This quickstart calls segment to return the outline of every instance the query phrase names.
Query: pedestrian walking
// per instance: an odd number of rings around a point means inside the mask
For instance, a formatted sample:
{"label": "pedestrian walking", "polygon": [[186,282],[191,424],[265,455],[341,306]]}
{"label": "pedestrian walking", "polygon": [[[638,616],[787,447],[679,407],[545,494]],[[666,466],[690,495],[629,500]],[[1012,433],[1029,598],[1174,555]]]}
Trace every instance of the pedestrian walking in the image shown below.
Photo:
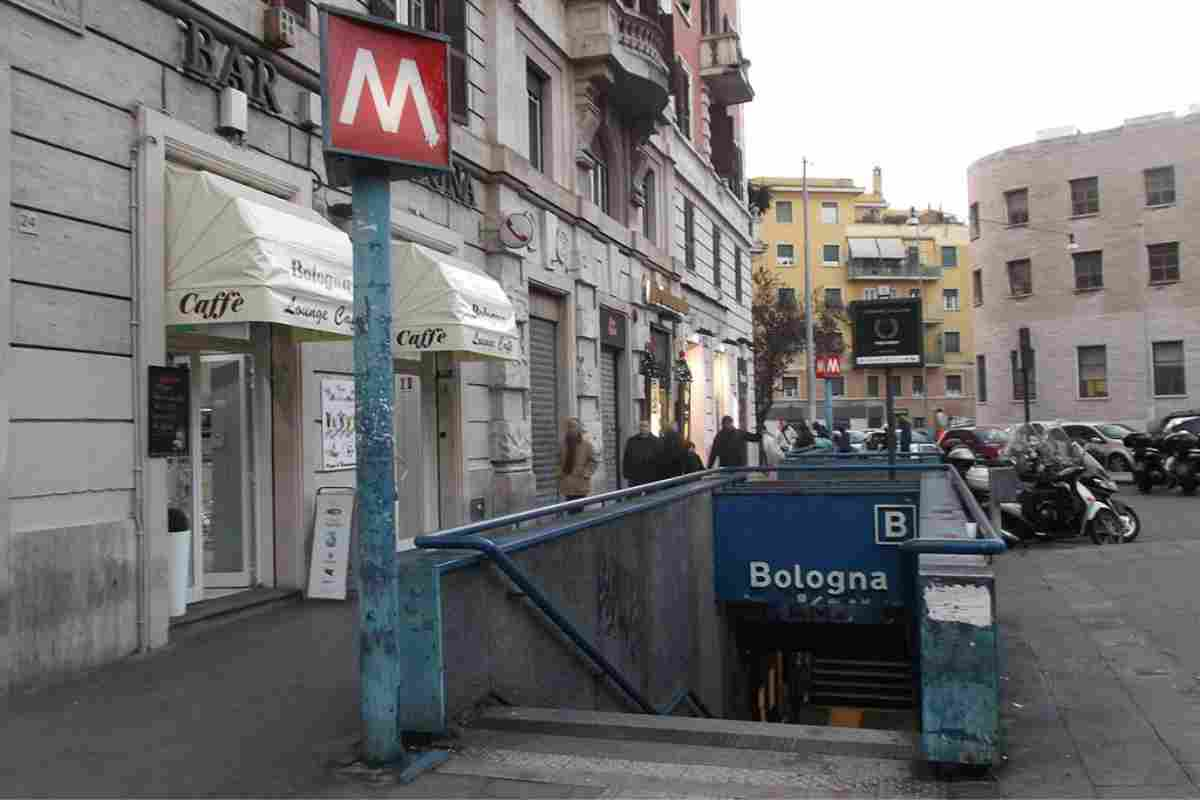
{"label": "pedestrian walking", "polygon": [[688,472],[687,448],[684,439],[676,428],[670,427],[663,433],[659,455],[656,479],[661,480],[682,476]]}
{"label": "pedestrian walking", "polygon": [[686,450],[686,472],[689,473],[704,471],[704,466],[703,461],[695,449],[695,444],[689,440],[684,443]]}
{"label": "pedestrian walking", "polygon": [[835,440],[838,452],[845,453],[852,452],[852,449],[849,435],[844,426],[838,426],[835,430]]}
{"label": "pedestrian walking", "polygon": [[707,464],[708,468],[712,468],[715,462],[719,461],[722,467],[739,467],[746,466],[747,460],[746,443],[762,441],[762,435],[757,433],[750,433],[739,429],[734,426],[732,417],[727,415],[722,418],[721,429],[717,434],[712,444]]}
{"label": "pedestrian walking", "polygon": [[597,460],[594,447],[583,435],[581,425],[578,418],[572,417],[566,420],[566,432],[563,439],[559,481],[559,491],[564,500],[574,500],[588,496],[591,492],[591,481],[597,465]]}
{"label": "pedestrian walking", "polygon": [[651,431],[649,420],[642,420],[639,424],[639,432],[627,441],[623,458],[623,471],[629,486],[636,486],[656,480],[661,442]]}
{"label": "pedestrian walking", "polygon": [[935,413],[935,428],[936,440],[939,444],[944,435],[948,426],[948,417],[940,406]]}
{"label": "pedestrian walking", "polygon": [[901,452],[910,452],[912,444],[912,429],[911,422],[907,416],[902,416],[898,423],[900,437],[899,448]]}

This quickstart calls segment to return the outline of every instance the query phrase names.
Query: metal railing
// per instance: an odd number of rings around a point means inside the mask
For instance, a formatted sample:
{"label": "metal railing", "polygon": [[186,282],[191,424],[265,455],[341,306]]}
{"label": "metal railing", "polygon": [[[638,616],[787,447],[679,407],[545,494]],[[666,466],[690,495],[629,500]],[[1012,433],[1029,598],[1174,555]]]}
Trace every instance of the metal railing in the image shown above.
{"label": "metal railing", "polygon": [[[648,510],[743,479],[744,475],[728,474],[723,470],[706,470],[701,472],[533,509],[456,527],[438,533],[416,537],[413,544],[421,549],[468,550],[480,554],[448,565],[447,570],[467,565],[477,558],[487,559],[505,574],[596,668],[602,672],[645,714],[668,715],[686,700],[703,716],[712,716],[692,690],[683,688],[672,701],[659,708],[653,705],[633,684],[554,604],[509,555],[636,512]],[[599,503],[600,512],[584,517],[571,517],[522,537],[502,542],[480,535],[488,531],[520,525],[525,522],[582,510]],[[623,501],[618,508],[605,509],[605,503]]]}
{"label": "metal railing", "polygon": [[851,259],[848,266],[848,277],[852,279],[878,278],[922,279],[935,280],[943,278],[943,267],[939,265],[915,264],[906,261],[896,260],[886,264],[873,261],[862,261],[858,259]]}

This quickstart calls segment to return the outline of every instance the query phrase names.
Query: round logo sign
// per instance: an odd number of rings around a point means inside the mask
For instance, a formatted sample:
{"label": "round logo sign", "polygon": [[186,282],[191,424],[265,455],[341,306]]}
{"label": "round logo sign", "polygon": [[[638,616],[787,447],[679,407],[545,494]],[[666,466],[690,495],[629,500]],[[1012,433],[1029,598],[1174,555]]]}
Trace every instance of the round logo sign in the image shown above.
{"label": "round logo sign", "polygon": [[894,339],[900,333],[900,323],[893,317],[881,317],[874,322],[874,331],[877,337],[881,339]]}

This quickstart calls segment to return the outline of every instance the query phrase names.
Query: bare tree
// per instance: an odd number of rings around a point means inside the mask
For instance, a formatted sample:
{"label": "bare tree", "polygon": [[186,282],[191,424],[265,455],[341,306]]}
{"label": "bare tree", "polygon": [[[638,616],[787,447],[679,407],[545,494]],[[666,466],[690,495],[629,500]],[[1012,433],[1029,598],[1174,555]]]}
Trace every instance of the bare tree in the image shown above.
{"label": "bare tree", "polygon": [[[775,392],[781,387],[784,374],[794,357],[806,349],[804,307],[794,298],[781,298],[779,280],[770,267],[758,266],[752,273],[752,309],[755,381],[755,414],[757,429],[763,430],[767,416],[773,406]],[[814,344],[818,354],[840,355],[845,351],[843,327],[849,323],[842,307],[831,307],[814,296]]]}

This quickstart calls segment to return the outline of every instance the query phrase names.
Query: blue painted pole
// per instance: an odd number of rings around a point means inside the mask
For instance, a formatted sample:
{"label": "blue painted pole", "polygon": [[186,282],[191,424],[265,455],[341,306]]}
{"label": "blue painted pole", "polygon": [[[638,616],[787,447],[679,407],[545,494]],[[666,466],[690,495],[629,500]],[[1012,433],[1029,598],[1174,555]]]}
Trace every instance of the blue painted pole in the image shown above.
{"label": "blue painted pole", "polygon": [[395,538],[395,491],[393,465],[393,410],[394,396],[391,341],[391,185],[388,176],[364,164],[357,166],[352,182],[354,303],[354,364],[356,389],[357,519],[359,550],[359,634],[363,760],[372,765],[402,760],[404,754],[397,716],[398,692],[401,681],[396,655],[400,648],[400,595]]}
{"label": "blue painted pole", "polygon": [[827,378],[825,381],[824,410],[825,424],[828,431],[832,434],[833,428],[833,405],[832,392],[833,380]]}

